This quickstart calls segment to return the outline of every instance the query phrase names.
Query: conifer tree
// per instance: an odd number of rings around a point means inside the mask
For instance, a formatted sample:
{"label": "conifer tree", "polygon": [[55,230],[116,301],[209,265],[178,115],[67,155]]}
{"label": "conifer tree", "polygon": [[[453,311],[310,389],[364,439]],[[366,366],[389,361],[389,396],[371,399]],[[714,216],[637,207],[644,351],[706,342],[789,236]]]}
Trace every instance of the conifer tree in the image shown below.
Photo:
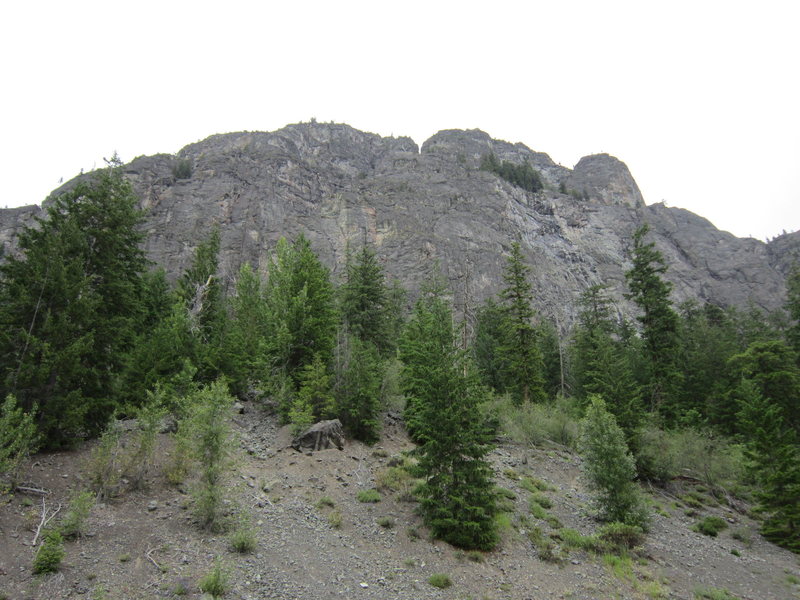
{"label": "conifer tree", "polygon": [[746,455],[750,462],[750,468],[757,482],[756,494],[760,504],[759,510],[766,515],[762,525],[762,533],[767,539],[800,553],[800,453],[797,432],[786,424],[780,407],[762,394],[757,383],[743,378],[738,389],[740,427],[746,441]]}
{"label": "conifer tree", "polygon": [[384,369],[381,358],[376,348],[369,342],[365,342],[354,336],[346,336],[337,353],[338,369],[340,374],[336,388],[337,406],[336,412],[347,432],[354,438],[369,444],[378,442],[380,429],[380,388]]}
{"label": "conifer tree", "polygon": [[794,350],[800,361],[800,265],[795,263],[792,268],[786,281],[787,293],[787,301],[786,308],[789,315],[793,322],[790,326],[787,332],[787,340]]}
{"label": "conifer tree", "polygon": [[7,256],[0,269],[0,396],[13,392],[26,412],[38,404],[37,424],[48,446],[57,446],[79,437],[98,433],[116,406],[119,375],[143,318],[143,273],[146,263],[140,244],[143,236],[138,229],[142,216],[136,206],[137,200],[115,157],[108,168],[98,171],[52,201],[34,226],[25,228],[18,238],[19,256]]}
{"label": "conifer tree", "polygon": [[659,410],[670,421],[674,422],[679,415],[680,409],[676,404],[681,378],[676,362],[679,347],[677,314],[672,307],[670,297],[671,285],[661,277],[668,270],[662,255],[655,247],[653,242],[646,243],[644,239],[649,230],[649,225],[645,224],[634,232],[633,267],[625,274],[630,292],[627,297],[636,303],[641,312],[638,319],[641,324],[648,362],[649,376],[649,391],[652,407]]}
{"label": "conifer tree", "polygon": [[382,267],[378,262],[374,249],[365,246],[353,257],[349,257],[346,269],[347,279],[341,289],[341,307],[342,317],[350,334],[354,335],[362,341],[372,343],[384,356],[395,347],[389,335],[388,292]]}
{"label": "conifer tree", "polygon": [[291,246],[283,237],[279,241],[269,267],[269,274],[264,294],[268,311],[267,350],[272,371],[286,373],[297,385],[301,370],[317,356],[326,363],[330,361],[335,342],[337,318],[333,289],[328,269],[321,263],[302,234]]}
{"label": "conifer tree", "polygon": [[505,314],[504,326],[507,330],[504,339],[507,345],[501,349],[508,369],[507,386],[512,393],[516,402],[542,402],[545,398],[542,357],[533,323],[532,287],[528,279],[531,270],[524,263],[519,242],[514,242],[503,273],[506,286],[501,292]]}
{"label": "conifer tree", "polygon": [[581,436],[579,442],[580,451],[584,459],[584,469],[589,485],[594,492],[600,519],[607,521],[616,521],[645,528],[647,524],[647,514],[640,494],[634,480],[636,472],[634,459],[628,451],[623,432],[617,424],[612,414],[606,410],[605,404],[601,396],[593,395],[589,399],[589,405],[581,425]]}
{"label": "conifer tree", "polygon": [[236,283],[236,293],[230,301],[231,309],[230,327],[225,342],[229,377],[232,392],[240,397],[246,393],[251,384],[266,379],[265,367],[268,325],[268,315],[266,303],[263,295],[261,279],[248,263],[244,263],[240,268]]}
{"label": "conifer tree", "polygon": [[506,377],[508,373],[508,368],[505,355],[499,350],[510,345],[505,338],[508,332],[505,326],[505,310],[497,304],[493,298],[488,298],[478,310],[476,317],[477,321],[472,349],[476,366],[484,384],[499,394],[503,394],[506,390]]}
{"label": "conifer tree", "polygon": [[196,355],[195,364],[198,370],[197,376],[199,381],[209,383],[221,375],[226,369],[223,343],[227,325],[224,292],[218,273],[218,258],[220,247],[220,227],[215,226],[207,238],[196,247],[192,263],[178,281],[177,292],[188,312],[191,331],[196,340]]}
{"label": "conifer tree", "polygon": [[494,523],[495,500],[491,479],[491,470],[484,457],[488,453],[494,430],[481,415],[480,405],[489,395],[480,384],[463,351],[456,348],[450,308],[440,295],[430,293],[419,300],[401,342],[400,351],[403,362],[402,385],[408,400],[407,423],[419,445],[416,451],[419,458],[418,471],[425,481],[419,489],[421,511],[426,524],[435,536],[459,547],[489,550],[497,543],[497,534]]}

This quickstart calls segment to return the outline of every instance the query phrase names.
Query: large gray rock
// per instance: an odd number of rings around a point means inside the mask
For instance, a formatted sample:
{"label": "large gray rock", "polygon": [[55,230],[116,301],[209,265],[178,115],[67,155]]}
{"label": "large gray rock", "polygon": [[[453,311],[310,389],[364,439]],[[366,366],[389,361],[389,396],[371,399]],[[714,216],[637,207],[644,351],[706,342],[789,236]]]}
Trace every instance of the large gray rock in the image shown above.
{"label": "large gray rock", "polygon": [[338,419],[319,421],[293,439],[291,445],[295,450],[300,451],[306,450],[315,451],[332,448],[343,449],[345,439],[341,423]]}
{"label": "large gray rock", "polygon": [[[410,138],[386,138],[353,129],[345,124],[294,124],[277,131],[221,134],[183,148],[178,155],[139,157],[124,167],[146,211],[147,254],[173,278],[190,265],[194,250],[215,224],[221,226],[221,271],[229,286],[243,260],[265,270],[268,256],[281,235],[291,239],[303,232],[337,279],[341,277],[348,248],[373,243],[390,278],[397,278],[415,295],[421,283],[438,265],[453,289],[455,306],[474,305],[498,291],[502,284],[501,273],[512,241],[519,240],[531,270],[537,308],[565,328],[575,318],[577,297],[591,284],[608,284],[619,313],[631,316],[636,310],[623,296],[634,230],[646,221],[652,225],[652,238],[668,260],[675,302],[693,299],[724,305],[754,305],[767,309],[779,308],[785,300],[786,255],[799,245],[780,238],[768,246],[757,240],[736,238],[688,211],[658,205],[646,206],[631,174],[622,162],[608,155],[585,156],[572,171],[523,145],[494,140],[480,130],[440,132],[424,143],[421,152]],[[481,156],[491,151],[500,159],[528,163],[541,171],[547,189],[532,195],[479,168]],[[0,211],[0,239],[10,251],[14,233],[39,210],[30,208]],[[191,165],[191,175],[181,178],[175,175],[179,161]]]}

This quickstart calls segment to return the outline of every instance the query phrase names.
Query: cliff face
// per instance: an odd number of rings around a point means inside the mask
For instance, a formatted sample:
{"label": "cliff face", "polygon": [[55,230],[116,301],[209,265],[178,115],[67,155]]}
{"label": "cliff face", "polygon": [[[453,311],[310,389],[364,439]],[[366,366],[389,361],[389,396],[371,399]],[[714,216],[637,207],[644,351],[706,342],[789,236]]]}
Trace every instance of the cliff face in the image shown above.
{"label": "cliff face", "polygon": [[[358,248],[365,240],[376,247],[389,275],[398,278],[413,292],[437,262],[451,284],[457,304],[480,301],[499,290],[505,257],[513,240],[520,240],[532,271],[537,308],[567,324],[574,316],[576,299],[589,284],[607,283],[622,313],[630,314],[633,308],[623,299],[632,232],[645,221],[652,225],[652,238],[667,259],[676,302],[694,298],[724,305],[753,303],[768,310],[781,306],[785,298],[784,278],[790,255],[800,244],[790,233],[768,245],[756,240],[736,238],[690,212],[658,205],[646,206],[630,172],[622,162],[605,154],[582,158],[573,171],[556,164],[545,154],[494,139],[479,130],[440,132],[424,143],[421,152],[411,138],[382,138],[341,124],[294,124],[273,133],[237,133],[217,135],[186,147],[178,154],[137,158],[125,167],[146,211],[147,253],[173,277],[189,265],[194,249],[216,222],[222,235],[221,270],[231,279],[243,260],[265,267],[267,255],[281,236],[292,238],[304,232],[336,278],[341,273],[348,247]],[[527,161],[542,174],[547,190],[532,195],[478,168],[481,156],[491,151],[501,160]],[[0,211],[0,242],[10,248],[14,232],[38,210],[26,208]],[[173,174],[178,163],[191,166],[191,176],[179,179]]]}

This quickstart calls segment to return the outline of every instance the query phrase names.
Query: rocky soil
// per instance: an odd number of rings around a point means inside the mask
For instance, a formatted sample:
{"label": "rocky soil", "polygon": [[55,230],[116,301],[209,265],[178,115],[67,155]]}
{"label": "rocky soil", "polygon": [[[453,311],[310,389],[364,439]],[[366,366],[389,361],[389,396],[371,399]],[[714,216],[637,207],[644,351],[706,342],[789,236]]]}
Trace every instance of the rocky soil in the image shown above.
{"label": "rocky soil", "polygon": [[[727,591],[736,598],[758,600],[800,598],[800,564],[798,557],[761,539],[755,522],[744,514],[710,501],[698,508],[686,505],[687,482],[647,491],[656,508],[652,530],[629,564],[613,567],[605,557],[581,550],[559,549],[555,560],[545,561],[525,533],[534,525],[552,534],[554,521],[588,535],[599,526],[590,516],[589,499],[580,479],[580,458],[560,448],[529,448],[501,442],[491,455],[498,485],[514,492],[513,512],[507,513],[500,546],[493,552],[469,555],[428,537],[411,501],[401,492],[382,489],[379,503],[361,503],[356,493],[375,487],[382,471],[411,446],[398,420],[387,415],[382,442],[372,448],[349,441],[344,448],[302,454],[288,447],[288,433],[261,407],[246,403],[234,420],[238,437],[236,469],[229,473],[228,498],[257,539],[257,548],[247,555],[233,552],[226,535],[203,532],[193,521],[186,487],[170,485],[156,468],[145,491],[127,492],[93,507],[83,537],[66,543],[67,556],[57,574],[32,576],[33,539],[43,511],[67,504],[71,492],[85,486],[85,467],[92,445],[72,451],[36,455],[27,467],[25,485],[48,491],[46,496],[21,493],[3,497],[0,507],[0,596],[15,600],[77,598],[100,599],[202,598],[196,582],[219,562],[228,577],[226,598],[255,599],[361,598],[390,599],[515,599],[694,598],[698,590]],[[521,486],[523,476],[534,476],[550,485],[550,525],[528,515],[529,492]],[[717,538],[706,537],[689,529],[701,515],[720,515],[730,524]],[[158,463],[166,465],[174,448],[166,433],[158,440]],[[453,586],[442,590],[427,583],[433,573],[448,574]],[[339,514],[341,526],[332,526]]]}

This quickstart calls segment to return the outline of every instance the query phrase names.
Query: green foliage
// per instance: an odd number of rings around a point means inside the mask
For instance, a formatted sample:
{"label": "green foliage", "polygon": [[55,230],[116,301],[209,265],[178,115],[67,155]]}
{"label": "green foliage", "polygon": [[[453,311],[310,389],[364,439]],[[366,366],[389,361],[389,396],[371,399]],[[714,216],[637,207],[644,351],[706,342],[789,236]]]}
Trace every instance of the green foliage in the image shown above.
{"label": "green foliage", "polygon": [[162,420],[166,413],[164,406],[165,394],[157,383],[155,391],[147,390],[147,399],[142,407],[137,410],[136,414],[138,427],[128,445],[130,449],[126,457],[125,464],[123,470],[130,483],[131,488],[136,489],[144,487],[146,478],[154,462],[154,450],[156,438],[160,428]]}
{"label": "green foliage", "polygon": [[503,301],[504,313],[503,327],[505,327],[504,346],[499,349],[504,357],[507,370],[507,387],[517,403],[540,402],[545,399],[542,356],[537,341],[536,330],[533,325],[532,288],[529,280],[530,268],[525,265],[519,242],[513,242],[503,274],[506,286],[500,294]]}
{"label": "green foliage", "polygon": [[91,453],[86,467],[90,488],[96,494],[98,499],[109,499],[118,493],[121,475],[122,448],[120,444],[121,430],[116,418],[112,418]]}
{"label": "green foliage", "polygon": [[390,517],[381,517],[376,520],[376,522],[378,525],[386,529],[392,529],[395,525],[395,520]]}
{"label": "green foliage", "polygon": [[363,342],[373,345],[383,356],[387,356],[395,347],[395,340],[390,337],[390,300],[383,270],[378,261],[374,250],[365,246],[354,257],[348,256],[346,268],[346,280],[340,289],[341,297],[341,313],[348,332]]}
{"label": "green foliage", "polygon": [[201,591],[212,596],[214,598],[220,598],[226,594],[228,585],[228,574],[224,571],[220,561],[217,561],[213,569],[198,581],[198,586]]}
{"label": "green foliage", "polygon": [[571,549],[582,550],[589,552],[600,552],[604,548],[602,543],[596,536],[584,536],[574,529],[562,528],[556,534],[557,538],[561,540],[564,547]]}
{"label": "green foliage", "polygon": [[231,548],[234,551],[241,554],[246,554],[254,552],[257,547],[257,540],[251,527],[243,526],[238,528],[231,534],[229,539]]}
{"label": "green foliage", "polygon": [[737,596],[732,595],[731,593],[724,589],[702,586],[694,589],[693,593],[696,600],[740,600]]}
{"label": "green foliage", "polygon": [[343,520],[341,512],[337,510],[329,512],[328,518],[328,522],[331,527],[335,529],[340,529],[343,523]]}
{"label": "green foliage", "polygon": [[364,503],[376,503],[381,501],[381,496],[379,492],[375,489],[368,489],[364,490],[360,490],[357,494],[357,501]]}
{"label": "green foliage", "polygon": [[328,271],[313,252],[307,239],[302,235],[291,245],[282,237],[269,264],[269,275],[264,295],[269,316],[265,350],[269,358],[269,371],[285,372],[297,385],[303,368],[311,364],[315,356],[325,363],[329,362],[335,343],[337,317],[333,289]]}
{"label": "green foliage", "polygon": [[45,216],[23,230],[17,238],[19,254],[5,257],[0,267],[0,321],[3,325],[0,341],[0,397],[13,393],[25,412],[31,413],[33,406],[37,406],[37,426],[47,447],[58,447],[100,432],[115,408],[118,376],[143,317],[143,273],[146,263],[140,244],[143,237],[139,227],[142,216],[136,207],[137,200],[118,163],[112,161],[111,166],[80,182],[48,204]]}
{"label": "green foliage", "polygon": [[692,530],[707,536],[715,537],[723,530],[728,527],[727,522],[722,518],[715,516],[706,516],[692,527]]}
{"label": "green foliage", "polygon": [[644,527],[648,518],[638,489],[633,481],[636,473],[633,458],[628,451],[623,432],[616,423],[614,417],[606,409],[602,397],[592,396],[583,422],[580,443],[580,450],[584,460],[584,471],[589,485],[595,494],[595,499],[600,518],[607,521],[616,521]]}
{"label": "green foliage", "polygon": [[506,391],[507,357],[497,349],[508,345],[505,339],[507,331],[504,325],[505,321],[505,310],[490,297],[477,311],[475,335],[472,347],[472,351],[477,368],[484,383],[498,393],[502,394]]}
{"label": "green foliage", "polygon": [[539,173],[531,167],[530,163],[517,164],[504,160],[501,163],[492,152],[483,156],[481,162],[481,169],[487,171],[494,173],[510,183],[527,191],[536,192],[543,190],[543,185]]}
{"label": "green foliage", "polygon": [[437,573],[431,575],[428,579],[428,583],[433,586],[442,589],[444,589],[452,586],[452,582],[449,576],[445,574]]}
{"label": "green foliage", "polygon": [[243,397],[253,385],[265,379],[267,374],[266,340],[269,328],[269,316],[263,292],[261,279],[247,262],[240,267],[236,283],[236,291],[230,302],[231,314],[230,327],[225,339],[228,367],[227,372],[233,394]]}
{"label": "green foliage", "polygon": [[301,370],[298,377],[299,388],[294,403],[304,407],[310,407],[314,419],[319,420],[333,417],[335,413],[335,401],[331,386],[331,377],[327,365],[320,356],[316,355],[309,364],[305,365]]}
{"label": "green foliage", "polygon": [[648,389],[652,408],[659,410],[668,421],[673,422],[677,419],[679,410],[676,404],[677,396],[682,378],[676,364],[678,353],[678,317],[673,308],[670,299],[671,285],[661,277],[668,270],[662,255],[656,248],[654,243],[645,243],[644,238],[650,229],[646,223],[634,232],[633,243],[632,268],[625,273],[630,293],[626,296],[636,303],[641,313],[638,319],[641,325],[645,351],[648,361]]}
{"label": "green foliage", "polygon": [[33,413],[25,413],[22,408],[18,406],[14,395],[8,394],[0,409],[0,478],[6,479],[12,487],[17,483],[18,471],[23,461],[38,448],[39,438],[34,421]]}
{"label": "green foliage", "polygon": [[384,368],[377,349],[372,343],[353,336],[346,336],[338,348],[336,355],[337,368],[336,399],[336,412],[346,431],[354,438],[369,444],[378,442],[381,425],[380,418],[381,403],[380,399]]}
{"label": "green foliage", "polygon": [[191,357],[197,369],[197,380],[207,383],[218,377],[225,371],[223,345],[227,324],[224,290],[218,275],[218,258],[220,247],[220,227],[215,226],[207,238],[196,247],[192,263],[177,282],[177,293],[188,313],[189,328],[194,341],[195,356]]}
{"label": "green foliage", "polygon": [[37,574],[52,573],[57,571],[65,555],[65,551],[63,545],[64,541],[62,535],[56,530],[49,530],[44,535],[42,544],[37,551],[33,561],[33,573]]}
{"label": "green foliage", "polygon": [[487,411],[498,419],[501,431],[515,442],[545,447],[549,442],[575,449],[577,445],[580,408],[572,399],[558,397],[554,403],[534,404],[530,403],[519,405],[512,401],[507,395],[492,401]]}
{"label": "green foliage", "polygon": [[497,542],[494,519],[495,503],[490,467],[483,457],[489,452],[495,425],[482,415],[481,408],[488,396],[463,352],[455,348],[450,308],[434,288],[418,301],[400,345],[401,358],[404,362],[403,387],[408,399],[407,426],[419,445],[416,452],[419,461],[415,471],[424,479],[418,490],[421,513],[433,536],[465,549],[491,549]]}
{"label": "green foliage", "polygon": [[613,551],[618,553],[622,553],[632,549],[640,545],[644,542],[644,530],[639,526],[618,522],[612,522],[603,526],[598,533],[597,537]]}
{"label": "green foliage", "polygon": [[233,401],[224,382],[219,380],[201,388],[190,400],[191,411],[187,422],[180,425],[187,428],[193,457],[199,466],[199,478],[194,490],[194,510],[201,526],[212,531],[221,531],[226,527],[223,504],[226,477],[232,465],[232,452],[231,433],[229,421],[231,408]]}
{"label": "green foliage", "polygon": [[65,539],[73,539],[82,535],[85,523],[95,502],[95,495],[87,491],[74,494],[72,498],[65,514],[60,523],[59,530]]}
{"label": "green foliage", "polygon": [[765,513],[761,532],[767,539],[800,553],[800,503],[796,502],[800,494],[800,447],[795,430],[785,424],[780,406],[767,400],[761,393],[756,383],[744,378],[740,386],[740,415],[741,427],[746,436],[746,455],[749,461],[749,468],[757,483],[756,496],[759,501],[759,510]]}
{"label": "green foliage", "polygon": [[189,179],[192,175],[193,168],[191,160],[183,158],[177,159],[172,168],[173,177],[178,180],[183,179]]}
{"label": "green foliage", "polygon": [[800,356],[800,266],[795,262],[786,280],[787,294],[787,301],[786,308],[789,315],[793,322],[788,329],[786,334],[788,342],[795,351],[796,355]]}

